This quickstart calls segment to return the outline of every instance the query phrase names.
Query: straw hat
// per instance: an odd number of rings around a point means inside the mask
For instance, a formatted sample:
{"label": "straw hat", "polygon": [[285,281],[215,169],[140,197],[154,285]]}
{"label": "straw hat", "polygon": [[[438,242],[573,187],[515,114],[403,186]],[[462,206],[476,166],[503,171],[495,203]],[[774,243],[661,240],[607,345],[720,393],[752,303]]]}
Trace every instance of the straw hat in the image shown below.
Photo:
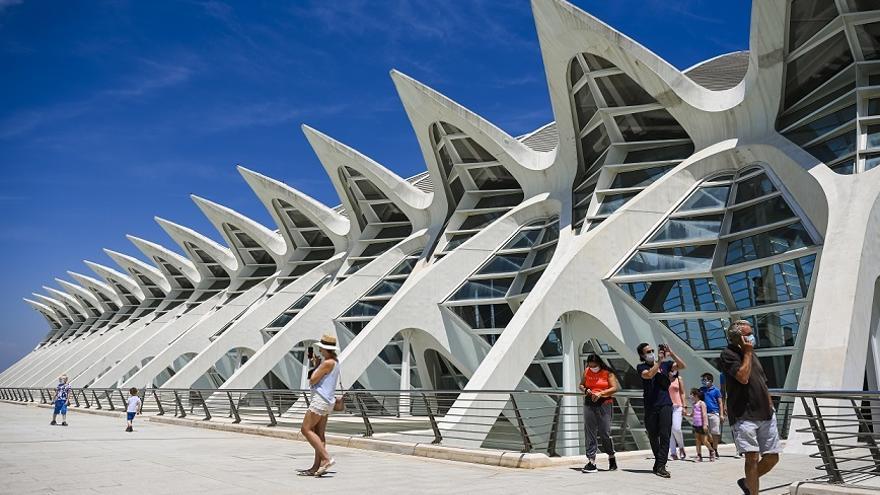
{"label": "straw hat", "polygon": [[319,342],[314,343],[313,345],[319,348],[332,351],[338,351],[337,341],[336,337],[326,334],[324,334]]}

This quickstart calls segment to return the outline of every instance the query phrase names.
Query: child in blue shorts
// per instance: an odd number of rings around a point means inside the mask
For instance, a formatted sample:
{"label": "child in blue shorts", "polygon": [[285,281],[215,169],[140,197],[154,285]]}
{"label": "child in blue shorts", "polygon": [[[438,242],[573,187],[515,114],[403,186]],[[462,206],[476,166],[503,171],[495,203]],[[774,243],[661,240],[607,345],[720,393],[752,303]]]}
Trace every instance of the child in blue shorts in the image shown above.
{"label": "child in blue shorts", "polygon": [[138,412],[140,408],[141,404],[141,400],[138,395],[138,389],[133,387],[129,390],[130,394],[127,404],[127,423],[126,432],[133,432],[133,420],[135,416]]}
{"label": "child in blue shorts", "polygon": [[72,388],[68,381],[67,375],[61,375],[59,378],[59,384],[57,385],[54,403],[54,407],[51,425],[57,425],[57,414],[62,414],[62,426],[69,426],[66,421],[67,409],[69,405],[69,397],[72,392]]}

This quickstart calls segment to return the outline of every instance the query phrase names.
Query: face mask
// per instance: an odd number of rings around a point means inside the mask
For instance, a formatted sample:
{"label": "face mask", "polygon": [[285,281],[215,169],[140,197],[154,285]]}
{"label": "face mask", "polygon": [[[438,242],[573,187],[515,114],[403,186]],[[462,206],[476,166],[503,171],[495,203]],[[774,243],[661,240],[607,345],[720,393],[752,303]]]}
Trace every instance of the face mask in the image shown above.
{"label": "face mask", "polygon": [[750,345],[755,346],[756,342],[755,336],[753,335],[747,335],[749,336],[744,336],[745,342],[749,343]]}
{"label": "face mask", "polygon": [[598,373],[599,372],[601,368],[597,366],[595,367],[589,367],[589,370],[594,373]]}
{"label": "face mask", "polygon": [[704,387],[708,387],[710,384],[711,383],[707,380],[703,379],[701,382]]}
{"label": "face mask", "polygon": [[674,379],[678,377],[679,375],[679,373],[677,372],[673,372],[672,374],[671,372],[671,377]]}
{"label": "face mask", "polygon": [[652,352],[650,353],[645,354],[644,358],[646,362],[646,363],[650,364],[654,363],[655,359],[655,354]]}

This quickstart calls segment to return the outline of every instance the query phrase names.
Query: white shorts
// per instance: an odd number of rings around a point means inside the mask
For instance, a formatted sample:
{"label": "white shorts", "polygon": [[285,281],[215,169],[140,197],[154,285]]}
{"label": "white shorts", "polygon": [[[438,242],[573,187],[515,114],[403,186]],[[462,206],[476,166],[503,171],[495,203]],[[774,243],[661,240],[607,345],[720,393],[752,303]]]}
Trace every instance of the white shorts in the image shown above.
{"label": "white shorts", "polygon": [[716,413],[707,413],[708,427],[709,432],[713,435],[721,435],[721,421],[720,414]]}
{"label": "white shorts", "polygon": [[735,443],[738,453],[756,453],[767,454],[780,453],[781,451],[775,413],[770,419],[762,421],[738,420],[733,426]]}
{"label": "white shorts", "polygon": [[316,414],[323,416],[329,415],[332,409],[332,404],[326,401],[323,397],[318,394],[313,392],[311,395],[308,410]]}

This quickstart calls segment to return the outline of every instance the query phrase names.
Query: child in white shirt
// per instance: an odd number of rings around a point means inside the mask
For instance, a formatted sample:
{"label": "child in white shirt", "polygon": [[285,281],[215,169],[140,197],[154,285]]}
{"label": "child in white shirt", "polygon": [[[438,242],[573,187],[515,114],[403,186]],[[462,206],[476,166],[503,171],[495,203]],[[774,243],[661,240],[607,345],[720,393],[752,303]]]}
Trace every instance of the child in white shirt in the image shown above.
{"label": "child in white shirt", "polygon": [[138,395],[138,391],[137,388],[132,388],[128,391],[130,392],[130,396],[127,403],[127,425],[126,432],[133,432],[133,420],[135,416],[138,412],[140,408],[141,404],[141,400]]}

